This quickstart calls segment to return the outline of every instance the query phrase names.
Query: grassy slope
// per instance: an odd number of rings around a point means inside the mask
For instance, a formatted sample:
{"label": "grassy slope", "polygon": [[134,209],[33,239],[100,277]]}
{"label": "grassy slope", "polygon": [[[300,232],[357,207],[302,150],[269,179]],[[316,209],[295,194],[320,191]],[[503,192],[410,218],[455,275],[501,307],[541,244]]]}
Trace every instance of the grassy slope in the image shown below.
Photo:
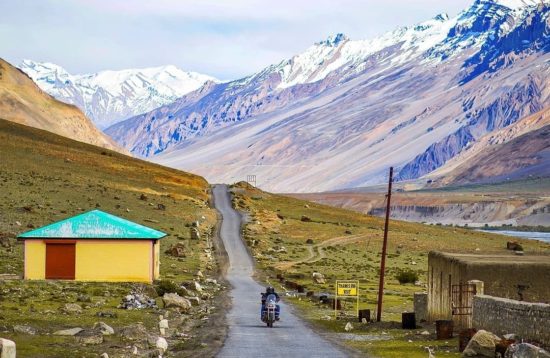
{"label": "grassy slope", "polygon": [[[215,225],[216,213],[208,207],[208,184],[203,178],[136,159],[97,147],[74,141],[43,131],[6,121],[0,119],[0,236],[9,238],[13,248],[0,248],[0,273],[22,274],[22,244],[16,244],[14,238],[19,233],[98,207],[103,210],[163,231],[170,235],[161,240],[161,276],[180,282],[191,279],[197,270],[209,265],[202,253],[205,246],[204,241],[189,241],[189,228],[184,225],[200,220],[203,233]],[[159,315],[151,310],[136,311],[116,310],[117,305],[133,286],[129,284],[99,284],[95,283],[0,281],[0,331],[8,331],[1,336],[14,339],[18,345],[18,356],[75,356],[73,350],[81,356],[91,355],[99,349],[116,353],[116,346],[125,347],[115,338],[110,338],[103,348],[72,346],[74,338],[13,335],[10,328],[16,324],[30,324],[43,333],[50,333],[58,329],[77,326],[87,328],[100,319],[95,316],[96,311],[114,310],[119,315],[117,319],[103,319],[116,329],[126,324],[141,321],[155,331]],[[78,293],[86,293],[92,296],[93,306],[77,317],[55,314],[43,314],[47,310],[55,311],[66,302],[74,302]],[[163,251],[178,241],[189,244],[189,253],[183,261],[167,256]],[[166,210],[157,210],[158,203],[166,205]],[[140,200],[140,194],[146,194],[149,200]],[[152,224],[145,219],[159,221]]]}
{"label": "grassy slope", "polygon": [[[275,275],[280,272],[286,278],[307,286],[309,291],[333,293],[334,279],[359,279],[362,293],[360,307],[375,310],[378,279],[378,272],[383,231],[382,219],[284,196],[269,194],[239,183],[235,188],[234,205],[241,210],[249,213],[251,219],[244,229],[245,238],[267,280],[275,283]],[[394,277],[399,269],[408,269],[419,272],[421,282],[426,282],[427,254],[431,249],[454,252],[507,253],[505,249],[507,239],[501,236],[454,228],[444,228],[413,223],[391,221],[390,228],[387,267],[386,293],[384,301],[383,321],[400,321],[403,310],[412,310],[412,297],[414,292],[426,289],[412,285],[400,285]],[[361,325],[355,333],[381,335],[382,330],[394,337],[392,341],[348,342],[352,346],[385,357],[397,356],[423,357],[427,355],[424,346],[438,346],[438,356],[455,355],[457,342],[428,342],[423,336],[407,335],[401,329],[392,329],[390,325]],[[342,333],[346,321],[323,320],[323,316],[332,315],[333,311],[308,300],[294,299],[295,303],[305,316],[322,327]],[[523,239],[522,244],[527,252],[550,253],[550,245]],[[311,274],[316,271],[322,273],[327,279],[327,284],[316,284],[311,281]],[[302,215],[309,217],[313,222],[301,222]],[[306,243],[307,239],[313,239],[313,246]],[[319,246],[325,257],[319,257]],[[351,302],[347,307],[352,310]],[[278,253],[282,247],[286,249]]]}

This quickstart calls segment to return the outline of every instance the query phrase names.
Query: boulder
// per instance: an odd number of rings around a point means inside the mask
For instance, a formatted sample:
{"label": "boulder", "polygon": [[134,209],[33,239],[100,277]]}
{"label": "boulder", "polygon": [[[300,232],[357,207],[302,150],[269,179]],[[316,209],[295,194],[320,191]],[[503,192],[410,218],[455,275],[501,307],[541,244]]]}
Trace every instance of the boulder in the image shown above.
{"label": "boulder", "polygon": [[147,340],[149,336],[147,330],[143,324],[142,323],[139,323],[135,324],[123,327],[120,330],[120,336],[125,339],[127,340],[134,341],[138,340],[142,341],[143,340]]}
{"label": "boulder", "polygon": [[163,319],[159,321],[159,328],[163,329],[161,328],[167,329],[169,328],[169,324],[167,319]]}
{"label": "boulder", "polygon": [[317,272],[313,272],[312,277],[313,281],[318,284],[324,284],[326,282],[323,274]]}
{"label": "boulder", "polygon": [[520,343],[518,344],[513,344],[509,346],[504,356],[506,358],[550,358],[550,353],[543,349],[528,343]]}
{"label": "boulder", "polygon": [[98,330],[104,335],[112,335],[115,333],[113,328],[105,323],[103,322],[96,322],[93,328]]}
{"label": "boulder", "polygon": [[31,335],[35,335],[37,334],[37,330],[34,328],[30,326],[26,325],[16,325],[12,328],[15,333]]}
{"label": "boulder", "polygon": [[15,342],[12,341],[7,339],[0,338],[0,353],[2,358],[16,358],[16,346]]}
{"label": "boulder", "polygon": [[189,310],[191,307],[191,302],[187,299],[178,295],[177,293],[167,293],[162,297],[164,304],[165,308],[177,308],[185,312]]}
{"label": "boulder", "polygon": [[468,343],[464,351],[463,352],[463,356],[468,357],[478,356],[489,357],[493,358],[495,355],[496,344],[500,341],[500,338],[492,333],[484,330],[479,330],[472,338]]}
{"label": "boulder", "polygon": [[193,306],[197,306],[200,305],[200,298],[198,297],[191,296],[193,297],[186,297],[191,303]]}
{"label": "boulder", "polygon": [[92,302],[92,301],[89,295],[84,294],[77,296],[77,301],[82,302]]}
{"label": "boulder", "polygon": [[199,229],[195,227],[191,227],[190,230],[190,235],[192,240],[200,240],[200,233]]}
{"label": "boulder", "polygon": [[100,358],[109,358],[109,355],[106,353],[102,353],[100,356]]}
{"label": "boulder", "polygon": [[95,345],[103,343],[103,335],[100,330],[92,329],[90,330],[84,330],[75,335],[76,339],[80,344],[89,345]]}
{"label": "boulder", "polygon": [[344,330],[347,332],[352,331],[354,327],[353,326],[351,323],[352,322],[347,322],[347,324],[345,326]]}
{"label": "boulder", "polygon": [[158,348],[161,352],[161,354],[165,352],[168,348],[168,344],[165,338],[161,337],[158,337],[156,341],[156,348]]}
{"label": "boulder", "polygon": [[53,335],[66,336],[73,336],[83,331],[83,329],[79,327],[76,327],[74,328],[62,330],[59,330],[53,333]]}
{"label": "boulder", "polygon": [[194,281],[193,286],[194,290],[198,292],[202,292],[202,286],[196,281]]}
{"label": "boulder", "polygon": [[312,220],[311,218],[305,215],[302,215],[301,217],[301,221],[304,222],[311,222]]}
{"label": "boulder", "polygon": [[184,244],[180,243],[177,243],[173,245],[168,249],[164,252],[167,254],[174,257],[186,257],[186,247]]}
{"label": "boulder", "polygon": [[80,305],[73,303],[66,303],[61,309],[61,311],[67,314],[78,314],[82,313],[82,308]]}

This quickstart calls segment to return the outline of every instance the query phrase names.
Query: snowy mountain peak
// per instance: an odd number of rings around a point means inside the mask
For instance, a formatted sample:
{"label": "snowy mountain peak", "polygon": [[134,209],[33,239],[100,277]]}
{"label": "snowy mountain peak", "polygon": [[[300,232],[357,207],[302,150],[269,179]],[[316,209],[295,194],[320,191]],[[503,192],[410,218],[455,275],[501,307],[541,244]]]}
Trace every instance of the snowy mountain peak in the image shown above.
{"label": "snowy mountain peak", "polygon": [[503,6],[513,10],[521,9],[527,7],[536,6],[542,3],[548,3],[548,0],[476,0],[476,3],[484,3],[495,4]]}
{"label": "snowy mountain peak", "polygon": [[24,60],[19,67],[36,82],[39,87],[59,100],[76,105],[81,109],[102,129],[129,117],[149,111],[165,104],[171,103],[180,97],[199,88],[207,81],[220,82],[213,77],[194,72],[186,72],[173,65],[137,69],[109,70],[88,74],[72,75],[62,67],[48,62],[38,62],[30,60]]}
{"label": "snowy mountain peak", "polygon": [[336,47],[345,42],[349,40],[349,39],[345,34],[341,33],[337,33],[337,34],[329,36],[326,40],[315,43],[318,45],[333,47]]}
{"label": "snowy mountain peak", "polygon": [[441,13],[432,18],[434,20],[442,22],[450,20],[449,19],[449,15],[446,13]]}

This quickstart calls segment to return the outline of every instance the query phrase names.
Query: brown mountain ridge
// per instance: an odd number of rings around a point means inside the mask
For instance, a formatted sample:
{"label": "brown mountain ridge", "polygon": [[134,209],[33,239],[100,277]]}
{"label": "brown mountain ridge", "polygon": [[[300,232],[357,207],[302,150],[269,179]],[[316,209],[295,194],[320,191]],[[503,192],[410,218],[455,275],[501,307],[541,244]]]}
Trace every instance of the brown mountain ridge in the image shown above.
{"label": "brown mountain ridge", "polygon": [[120,152],[127,153],[124,149],[120,148],[112,139],[103,133],[76,107],[59,101],[44,92],[23,72],[4,60],[0,57],[0,117],[13,122],[44,130],[79,141]]}

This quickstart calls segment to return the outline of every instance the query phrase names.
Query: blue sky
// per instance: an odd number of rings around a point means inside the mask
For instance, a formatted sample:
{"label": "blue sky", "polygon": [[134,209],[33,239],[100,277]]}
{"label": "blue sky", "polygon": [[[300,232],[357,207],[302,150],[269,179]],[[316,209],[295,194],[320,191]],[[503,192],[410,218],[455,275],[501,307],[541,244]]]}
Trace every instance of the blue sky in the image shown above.
{"label": "blue sky", "polygon": [[471,4],[474,0],[331,0],[195,0],[0,0],[0,56],[17,65],[23,59],[52,62],[62,66],[72,73],[96,72],[102,70],[157,66],[171,64],[189,70],[205,73],[223,79],[233,79],[253,73],[266,66],[299,53],[312,44],[340,31],[354,39],[370,38],[399,26],[410,25],[429,19],[439,13],[446,12],[452,16]]}

